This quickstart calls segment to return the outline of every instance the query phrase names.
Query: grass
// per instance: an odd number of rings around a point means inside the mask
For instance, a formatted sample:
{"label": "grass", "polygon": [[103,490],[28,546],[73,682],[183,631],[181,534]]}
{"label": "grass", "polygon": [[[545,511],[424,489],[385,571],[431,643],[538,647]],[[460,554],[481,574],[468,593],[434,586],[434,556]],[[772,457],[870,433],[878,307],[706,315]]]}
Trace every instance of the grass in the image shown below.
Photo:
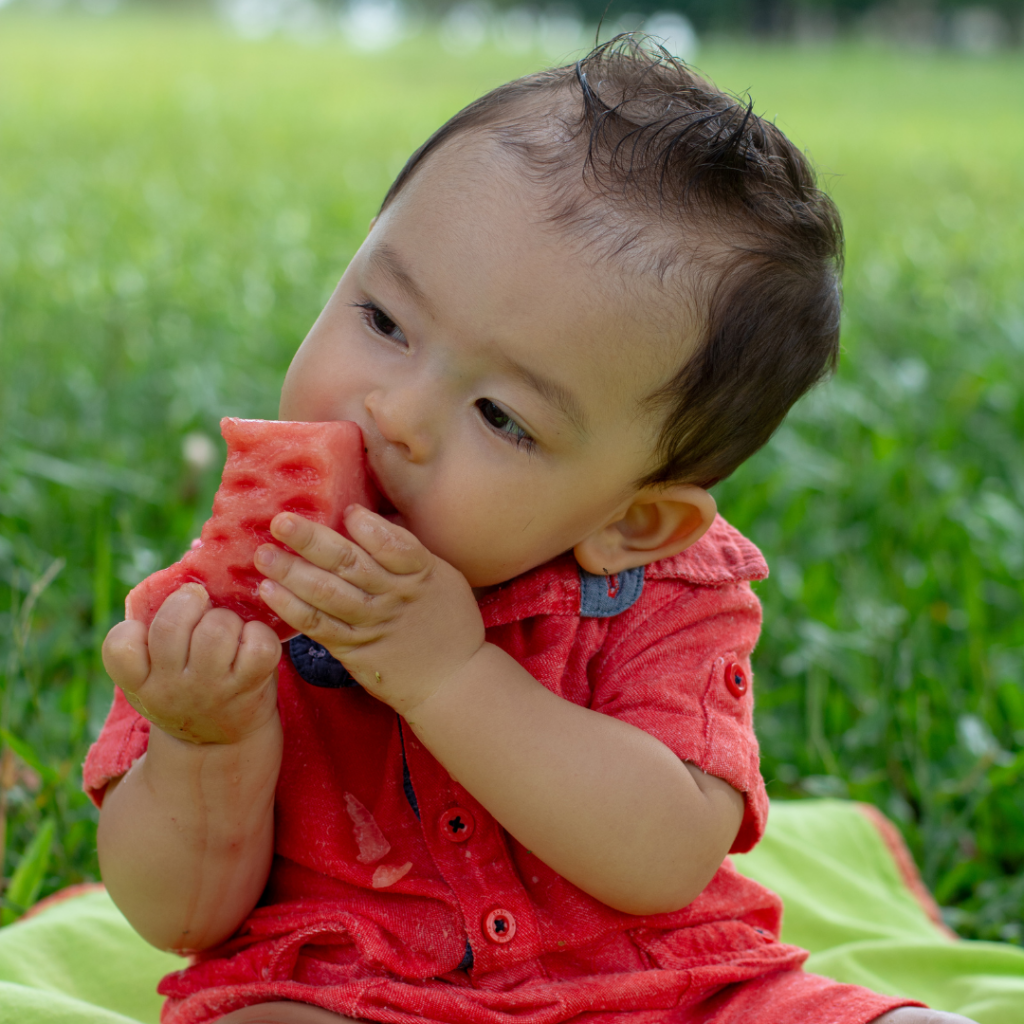
{"label": "grass", "polygon": [[[216,438],[221,415],[274,416],[282,371],[361,238],[384,188],[407,154],[444,118],[487,87],[540,65],[542,57],[482,52],[457,61],[422,39],[385,55],[353,54],[339,42],[241,41],[204,22],[123,16],[106,22],[7,16],[0,18],[0,682],[0,782],[7,820],[4,922],[42,893],[95,875],[95,814],[79,792],[79,765],[112,697],[97,650],[130,585],[180,554],[207,514],[219,469],[182,458],[187,437]],[[952,922],[964,935],[1024,942],[1024,600],[1024,401],[1024,81],[1014,60],[847,49],[760,49],[738,46],[708,49],[699,62],[722,86],[744,91],[813,155],[844,213],[849,236],[845,353],[838,378],[803,402],[769,446],[716,490],[723,513],[764,548],[774,575],[759,587],[767,621],[756,661],[764,770],[772,796],[845,795],[874,802],[898,822]]]}

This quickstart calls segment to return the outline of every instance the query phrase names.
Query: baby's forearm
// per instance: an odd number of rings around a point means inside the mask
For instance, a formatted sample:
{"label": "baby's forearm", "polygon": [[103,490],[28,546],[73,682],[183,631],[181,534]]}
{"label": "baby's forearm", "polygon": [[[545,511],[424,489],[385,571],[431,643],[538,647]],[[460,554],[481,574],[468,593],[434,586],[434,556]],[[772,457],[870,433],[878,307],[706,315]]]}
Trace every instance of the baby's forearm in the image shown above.
{"label": "baby's forearm", "polygon": [[110,895],[135,929],[150,943],[162,949],[197,951],[217,944],[230,936],[258,901],[269,874],[273,852],[273,803],[282,750],[281,722],[276,714],[264,727],[234,744],[190,744],[152,727],[148,751],[121,779],[109,786],[101,810],[97,841],[102,874]]}
{"label": "baby's forearm", "polygon": [[657,739],[631,725],[561,699],[547,690],[502,650],[486,644],[466,669],[408,715],[409,724],[438,760],[510,833],[557,872],[603,902],[628,913],[646,914],[675,911],[695,899],[717,870],[736,835],[743,813],[743,798],[726,784],[681,761]]}

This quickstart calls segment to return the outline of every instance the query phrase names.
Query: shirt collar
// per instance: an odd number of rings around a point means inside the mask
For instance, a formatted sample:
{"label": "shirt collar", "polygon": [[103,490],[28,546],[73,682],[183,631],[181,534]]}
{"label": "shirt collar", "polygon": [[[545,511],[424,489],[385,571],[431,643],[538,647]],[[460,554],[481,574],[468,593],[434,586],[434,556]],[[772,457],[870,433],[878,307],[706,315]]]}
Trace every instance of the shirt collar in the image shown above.
{"label": "shirt collar", "polygon": [[[707,533],[697,542],[679,554],[650,564],[646,567],[645,581],[676,580],[694,585],[711,586],[762,579],[768,575],[768,567],[758,548],[718,515]],[[485,626],[489,628],[540,615],[580,615],[581,590],[579,568],[571,553],[567,553],[512,579],[484,596],[479,603]]]}

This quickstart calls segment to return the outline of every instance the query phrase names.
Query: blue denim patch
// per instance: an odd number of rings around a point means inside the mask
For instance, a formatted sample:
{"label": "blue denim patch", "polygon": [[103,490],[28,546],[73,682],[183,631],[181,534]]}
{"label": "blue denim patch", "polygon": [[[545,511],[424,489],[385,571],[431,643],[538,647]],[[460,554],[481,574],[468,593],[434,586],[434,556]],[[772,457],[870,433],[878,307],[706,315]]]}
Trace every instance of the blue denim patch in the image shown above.
{"label": "blue denim patch", "polygon": [[622,613],[632,606],[641,596],[644,584],[644,566],[638,566],[610,576],[594,575],[580,568],[579,572],[581,588],[580,613],[581,617],[611,617]]}
{"label": "blue denim patch", "polygon": [[349,687],[358,685],[342,664],[323,647],[304,635],[298,635],[289,642],[289,652],[293,665],[301,678],[313,685],[325,688],[334,688]]}

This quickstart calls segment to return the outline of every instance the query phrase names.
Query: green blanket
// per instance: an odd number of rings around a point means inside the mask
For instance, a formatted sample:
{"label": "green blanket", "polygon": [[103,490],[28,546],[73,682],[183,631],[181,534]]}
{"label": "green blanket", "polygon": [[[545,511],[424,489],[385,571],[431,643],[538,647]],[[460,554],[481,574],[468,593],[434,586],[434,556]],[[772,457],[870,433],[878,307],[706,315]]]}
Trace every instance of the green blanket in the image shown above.
{"label": "green blanket", "polygon": [[[931,920],[924,902],[934,908],[895,829],[877,813],[869,818],[858,804],[835,800],[773,802],[768,831],[752,853],[733,858],[739,870],[782,895],[785,909],[782,938],[813,952],[805,967],[810,971],[886,993],[917,998],[935,1009],[958,1013],[984,1024],[1024,1024],[1024,948],[998,943],[958,940]],[[889,846],[879,826],[891,833]]]}
{"label": "green blanket", "polygon": [[[805,801],[773,805],[768,833],[753,853],[734,858],[740,870],[782,894],[786,908],[783,938],[811,950],[809,970],[885,992],[917,997],[935,1008],[958,1012],[985,1024],[1024,1024],[1024,949],[993,943],[955,941],[929,917],[930,900],[917,881],[908,857],[891,834],[854,804],[837,801]],[[34,915],[0,931],[0,1024],[158,1024],[160,1001],[154,990],[161,975],[182,965],[180,958],[154,950],[136,936],[102,890],[93,890],[44,906]]]}

